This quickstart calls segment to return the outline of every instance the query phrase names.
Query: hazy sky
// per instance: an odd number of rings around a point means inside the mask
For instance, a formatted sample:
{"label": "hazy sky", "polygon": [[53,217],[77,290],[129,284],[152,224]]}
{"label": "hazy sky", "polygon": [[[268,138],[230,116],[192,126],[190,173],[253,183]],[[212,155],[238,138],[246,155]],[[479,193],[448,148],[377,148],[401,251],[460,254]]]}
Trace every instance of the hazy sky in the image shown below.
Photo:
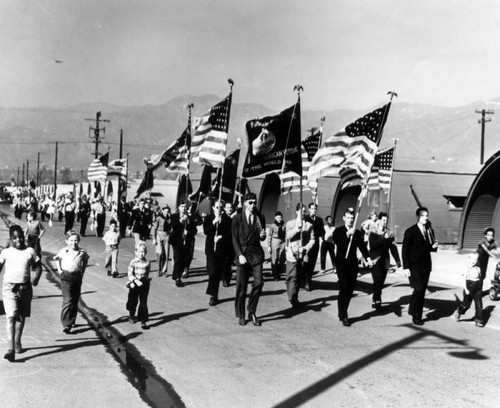
{"label": "hazy sky", "polygon": [[55,106],[85,102],[105,102],[123,105],[161,104],[179,95],[225,94],[228,90],[227,77],[235,81],[233,102],[257,102],[279,110],[294,102],[293,85],[303,85],[302,109],[367,108],[385,101],[389,90],[398,92],[400,101],[456,106],[500,96],[500,2],[475,0],[372,0],[368,1],[340,0],[56,0],[0,0],[0,106]]}

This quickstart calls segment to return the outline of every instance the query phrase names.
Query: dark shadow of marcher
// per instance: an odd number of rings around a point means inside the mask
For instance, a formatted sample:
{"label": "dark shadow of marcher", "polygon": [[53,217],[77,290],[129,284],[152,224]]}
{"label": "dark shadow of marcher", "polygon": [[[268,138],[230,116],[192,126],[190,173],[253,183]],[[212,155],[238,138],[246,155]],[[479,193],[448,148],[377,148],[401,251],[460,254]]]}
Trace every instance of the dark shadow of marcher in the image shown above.
{"label": "dark shadow of marcher", "polygon": [[200,308],[202,309],[197,309],[192,311],[180,313],[171,314],[162,316],[162,317],[150,319],[149,318],[148,325],[150,328],[157,327],[175,320],[179,320],[187,316],[207,311],[209,309],[207,308]]}

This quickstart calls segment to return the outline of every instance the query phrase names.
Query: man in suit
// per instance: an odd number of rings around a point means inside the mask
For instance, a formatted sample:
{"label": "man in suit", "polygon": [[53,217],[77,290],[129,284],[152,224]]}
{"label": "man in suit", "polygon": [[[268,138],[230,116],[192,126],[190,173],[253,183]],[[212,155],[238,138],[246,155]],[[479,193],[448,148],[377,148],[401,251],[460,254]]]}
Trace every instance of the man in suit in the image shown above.
{"label": "man in suit", "polygon": [[247,288],[250,272],[253,276],[253,283],[249,298],[248,305],[249,318],[255,326],[260,326],[261,324],[256,315],[256,311],[258,303],[264,283],[262,273],[263,263],[265,258],[263,249],[260,242],[266,239],[265,220],[258,213],[256,209],[256,195],[253,193],[247,193],[244,198],[244,208],[242,212],[234,217],[232,223],[232,240],[236,258],[236,282],[235,313],[240,325],[246,325],[245,314],[245,307],[247,292]]}
{"label": "man in suit", "polygon": [[224,271],[224,264],[226,253],[231,245],[231,219],[222,213],[223,202],[217,200],[212,207],[212,214],[207,215],[204,219],[203,224],[203,229],[206,236],[205,245],[205,249],[208,277],[208,282],[206,294],[210,296],[209,303],[210,306],[215,306],[218,302],[219,285]]}
{"label": "man in suit", "polygon": [[435,242],[433,229],[429,227],[428,215],[429,213],[426,207],[419,207],[416,211],[417,223],[405,231],[402,248],[403,270],[409,270],[409,276],[410,284],[413,290],[409,306],[409,313],[412,317],[413,323],[417,325],[423,325],[422,315],[423,311],[425,296],[430,274],[432,269],[431,252],[436,252],[438,244]]}
{"label": "man in suit", "polygon": [[171,216],[171,224],[170,222],[171,231],[169,239],[169,244],[172,246],[174,259],[174,263],[172,279],[174,280],[177,287],[183,287],[184,285],[181,278],[184,271],[187,266],[190,248],[190,242],[188,238],[195,235],[197,230],[197,225],[192,217],[188,216],[185,202],[180,200],[177,212]]}
{"label": "man in suit", "polygon": [[308,209],[309,213],[307,217],[305,217],[305,221],[313,225],[314,234],[315,238],[314,244],[308,254],[308,260],[304,264],[304,288],[307,292],[311,290],[311,283],[315,268],[318,256],[320,245],[320,241],[322,241],[325,234],[324,224],[323,219],[316,215],[317,211],[317,205],[314,203],[310,203]]}
{"label": "man in suit", "polygon": [[150,230],[153,221],[152,216],[150,210],[146,208],[146,203],[144,198],[141,198],[138,203],[138,207],[133,210],[131,216],[128,221],[133,234],[135,238],[136,246],[139,241],[146,241],[149,237]]}
{"label": "man in suit", "polygon": [[373,264],[364,241],[364,236],[362,232],[354,228],[354,210],[350,208],[344,212],[343,220],[344,225],[335,229],[333,233],[332,239],[336,249],[336,265],[339,284],[338,307],[338,313],[339,319],[344,326],[350,326],[347,310],[354,291],[355,286],[359,269],[357,255],[358,248],[371,268]]}
{"label": "man in suit", "polygon": [[390,253],[396,262],[398,268],[401,267],[401,263],[394,237],[391,231],[387,228],[388,218],[388,213],[382,212],[378,215],[378,219],[371,227],[368,236],[370,256],[374,263],[372,271],[373,287],[372,308],[381,311],[381,297],[382,291],[387,275],[390,264]]}

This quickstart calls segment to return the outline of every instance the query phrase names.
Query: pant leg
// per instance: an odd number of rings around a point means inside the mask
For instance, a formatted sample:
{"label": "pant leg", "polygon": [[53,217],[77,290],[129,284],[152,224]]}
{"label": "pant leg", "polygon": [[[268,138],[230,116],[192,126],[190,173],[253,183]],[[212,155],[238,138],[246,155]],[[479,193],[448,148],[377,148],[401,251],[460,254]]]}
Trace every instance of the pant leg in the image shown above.
{"label": "pant leg", "polygon": [[425,294],[429,280],[430,272],[419,269],[410,270],[410,284],[413,288],[413,292],[411,296],[409,307],[409,314],[418,319],[422,318],[424,304],[425,298]]}
{"label": "pant leg", "polygon": [[138,302],[139,302],[139,289],[136,285],[134,288],[129,288],[128,297],[126,305],[126,309],[129,311],[129,315],[131,316],[135,316],[136,311]]}
{"label": "pant leg", "polygon": [[63,300],[61,314],[61,322],[64,327],[69,326],[73,326],[75,323],[78,310],[78,304],[80,296],[82,282],[81,277],[77,276],[74,274],[69,274],[65,272],[61,278],[61,287]]}
{"label": "pant leg", "polygon": [[248,311],[252,313],[256,313],[257,308],[260,297],[264,284],[263,276],[262,271],[262,264],[251,266],[252,270],[253,278],[252,288],[249,296],[248,305]]}
{"label": "pant leg", "polygon": [[112,273],[118,273],[118,269],[117,265],[118,259],[118,253],[119,253],[118,249],[113,249],[111,252],[111,269]]}
{"label": "pant leg", "polygon": [[208,278],[208,282],[206,292],[206,294],[214,297],[218,297],[219,286],[220,282],[221,272],[221,267],[220,262],[218,262],[217,258],[214,252],[207,252],[206,257]]}
{"label": "pant leg", "polygon": [[112,260],[111,255],[112,251],[110,247],[106,246],[105,250],[105,254],[104,267],[107,271],[111,271],[112,265]]}
{"label": "pant leg", "polygon": [[181,277],[185,267],[185,252],[182,244],[180,245],[174,245],[172,246],[174,254],[173,253],[174,259],[174,263],[172,279],[175,280],[181,279]]}
{"label": "pant leg", "polygon": [[337,272],[339,285],[338,304],[338,314],[340,321],[348,317],[348,307],[354,291],[355,286],[357,279],[357,269],[355,265],[343,264],[345,265],[338,265]]}
{"label": "pant leg", "polygon": [[287,261],[286,266],[286,278],[285,278],[288,300],[293,303],[298,300],[298,296],[300,285],[299,286],[300,279],[299,268],[302,266],[297,262],[293,262]]}
{"label": "pant leg", "polygon": [[318,256],[319,250],[319,243],[314,243],[316,244],[312,247],[307,256],[308,260],[303,266],[305,283],[310,283],[314,272]]}
{"label": "pant leg", "polygon": [[483,284],[482,280],[480,280],[475,282],[473,295],[473,299],[475,304],[475,320],[479,322],[483,322],[483,313],[482,292],[482,288]]}
{"label": "pant leg", "polygon": [[232,267],[234,259],[234,255],[232,252],[224,258],[224,262],[223,271],[222,281],[229,285],[231,281],[232,277]]}
{"label": "pant leg", "polygon": [[387,273],[384,260],[378,260],[375,264],[372,270],[373,286],[373,293],[372,300],[375,304],[375,302],[381,302],[381,296],[384,284],[386,279]]}
{"label": "pant leg", "polygon": [[248,271],[249,266],[250,265],[246,264],[241,266],[238,265],[236,268],[236,283],[235,306],[235,313],[236,317],[245,317],[245,305],[247,293],[247,287],[249,278]]}
{"label": "pant leg", "polygon": [[321,267],[320,265],[321,270],[325,270],[326,268],[326,255],[328,250],[327,249],[327,244],[324,240],[321,245],[320,252],[320,261]]}
{"label": "pant leg", "polygon": [[80,235],[85,237],[86,231],[88,220],[88,216],[84,215],[81,215],[80,218]]}
{"label": "pant leg", "polygon": [[141,323],[146,323],[149,319],[149,315],[147,301],[150,288],[150,280],[143,280],[143,286],[140,287],[138,291],[139,306],[137,315],[138,319]]}

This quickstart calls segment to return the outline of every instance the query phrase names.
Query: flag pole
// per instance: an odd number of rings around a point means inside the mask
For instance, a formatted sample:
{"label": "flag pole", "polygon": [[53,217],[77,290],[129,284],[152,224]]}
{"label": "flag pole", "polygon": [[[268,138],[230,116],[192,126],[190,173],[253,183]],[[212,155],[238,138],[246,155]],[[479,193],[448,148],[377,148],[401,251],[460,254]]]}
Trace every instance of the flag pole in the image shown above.
{"label": "flag pole", "polygon": [[392,195],[392,184],[394,167],[396,151],[397,143],[399,139],[395,138],[393,138],[394,143],[393,148],[393,153],[391,167],[391,171],[389,188],[388,197],[388,204],[387,213],[388,213],[391,220],[392,220],[392,218],[390,214],[390,210],[392,209],[391,203]]}
{"label": "flag pole", "polygon": [[188,111],[188,121],[187,125],[189,137],[189,141],[187,137],[186,138],[185,143],[185,147],[188,153],[187,162],[187,171],[186,178],[185,195],[186,203],[187,205],[189,190],[189,180],[190,166],[191,150],[189,144],[190,146],[191,138],[191,130],[192,114],[192,110],[194,106],[194,104],[193,103],[189,103],[186,107]]}
{"label": "flag pole", "polygon": [[[302,246],[303,232],[302,226],[304,221],[302,212],[303,206],[303,177],[302,170],[299,178],[300,182],[299,199],[300,205],[300,213],[299,211],[301,222],[299,249]],[[301,92],[305,89],[300,85],[294,85],[293,91],[297,91],[297,101],[295,105],[293,113],[295,114],[295,110],[298,103],[300,106],[301,98]],[[291,130],[291,128],[295,115],[293,115],[291,120],[289,129],[287,137],[287,142],[285,147],[283,160],[282,175],[286,162],[286,153],[288,146],[288,142]],[[302,250],[300,250],[299,255],[299,259],[303,258]],[[300,123],[299,126],[300,129]]]}
{"label": "flag pole", "polygon": [[[323,115],[320,119],[320,127],[319,131],[320,135],[318,142],[317,150],[316,151],[320,149],[322,142],[323,132],[323,128],[325,120],[326,119]],[[312,189],[311,190],[312,194],[313,192],[314,200],[313,200],[317,206],[319,201],[318,190],[318,186],[316,186],[314,193]]]}
{"label": "flag pole", "polygon": [[[358,198],[357,209],[355,215],[354,221],[353,228],[356,228],[358,218],[361,207],[362,201],[366,195],[368,187],[368,181],[372,168],[371,170],[371,166],[366,176],[365,182],[363,186],[360,194]],[[377,149],[379,144],[382,137],[383,127],[385,125],[386,117],[388,109],[384,109],[384,115],[380,124],[379,132],[378,136],[377,145]],[[353,235],[350,235],[349,243],[345,257],[347,259],[351,248],[352,240]],[[398,97],[397,93],[392,91],[388,91],[386,95],[390,95],[390,99],[389,104],[391,103],[394,96]]]}
{"label": "flag pole", "polygon": [[[220,208],[221,204],[222,190],[224,174],[225,161],[227,154],[227,139],[226,141],[226,148],[224,154],[224,159],[222,163],[221,170],[221,174],[219,182],[219,195],[218,199],[219,205],[219,215],[222,213]],[[229,87],[229,97],[227,102],[227,106],[226,129],[229,130],[230,109],[232,100],[232,90],[234,85],[234,81],[230,78],[228,79]],[[215,236],[217,236],[218,232],[219,223],[217,223]],[[217,244],[214,239],[214,252]]]}

